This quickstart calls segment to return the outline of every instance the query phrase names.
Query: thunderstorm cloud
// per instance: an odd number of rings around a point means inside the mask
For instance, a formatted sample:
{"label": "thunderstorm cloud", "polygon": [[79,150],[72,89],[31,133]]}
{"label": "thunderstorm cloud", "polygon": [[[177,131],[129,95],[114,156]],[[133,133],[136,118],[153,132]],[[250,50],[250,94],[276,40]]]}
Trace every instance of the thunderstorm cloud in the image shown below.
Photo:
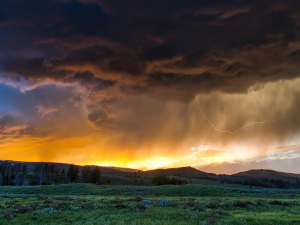
{"label": "thunderstorm cloud", "polygon": [[[280,146],[293,146],[299,144],[300,120],[298,115],[300,103],[300,2],[296,0],[210,0],[165,1],[151,0],[55,0],[43,1],[1,0],[0,5],[0,144],[2,158],[29,161],[55,161],[84,164],[94,164],[153,168],[158,167],[199,165],[215,162],[263,159],[271,153],[291,150],[281,150]],[[216,131],[202,116],[197,100],[208,119],[221,130],[236,130],[249,123],[281,118],[285,119],[269,123],[250,126],[233,135]],[[197,152],[190,150],[201,145]]]}

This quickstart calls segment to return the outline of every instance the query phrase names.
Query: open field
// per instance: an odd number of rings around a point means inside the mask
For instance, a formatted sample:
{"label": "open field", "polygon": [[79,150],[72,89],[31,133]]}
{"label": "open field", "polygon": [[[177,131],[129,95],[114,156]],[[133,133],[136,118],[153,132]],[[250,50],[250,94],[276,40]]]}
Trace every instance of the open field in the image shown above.
{"label": "open field", "polygon": [[[26,187],[0,187],[0,209],[1,213],[0,224],[277,224],[300,224],[300,197],[299,190],[261,189],[253,189],[225,188],[211,185],[155,186],[123,186],[80,184],[72,184],[68,185],[57,185]],[[168,200],[167,205],[156,205],[162,200]],[[142,199],[151,201],[150,205],[141,204]]]}

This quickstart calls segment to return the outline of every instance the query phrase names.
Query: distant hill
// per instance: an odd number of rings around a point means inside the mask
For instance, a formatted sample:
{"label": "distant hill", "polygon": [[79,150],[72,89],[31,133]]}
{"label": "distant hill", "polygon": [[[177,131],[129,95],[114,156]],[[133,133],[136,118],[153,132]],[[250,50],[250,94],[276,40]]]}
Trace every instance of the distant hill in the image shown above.
{"label": "distant hill", "polygon": [[285,172],[290,173],[300,173],[300,157],[295,157],[297,158],[292,158],[276,159],[272,159],[260,161],[256,162],[256,161],[245,163],[244,165],[250,169],[260,169],[273,170]]}
{"label": "distant hill", "polygon": [[219,174],[228,174],[228,175],[240,172],[249,170],[250,169],[240,164],[234,163],[223,162],[221,163],[214,163],[210,164],[207,166],[199,168],[201,170],[205,172]]}
{"label": "distant hill", "polygon": [[177,168],[161,169],[159,169],[144,171],[143,174],[146,175],[154,176],[158,174],[165,174],[171,176],[175,175],[186,176],[215,176],[215,174],[209,173],[204,172],[196,169],[192,167],[181,167]]}
{"label": "distant hill", "polygon": [[265,179],[263,178],[270,179],[277,179],[286,181],[295,182],[298,178],[300,181],[300,174],[289,173],[274,171],[276,170],[269,170],[259,169],[257,170],[249,170],[247,171],[234,174],[231,176],[238,177],[250,177],[258,179]]}
{"label": "distant hill", "polygon": [[269,188],[281,188],[285,189],[294,188],[300,188],[300,174],[296,174],[290,173],[280,172],[273,170],[268,170],[261,169],[257,170],[250,170],[230,175],[219,175],[218,177],[218,181],[226,183],[239,184],[253,186]]}
{"label": "distant hill", "polygon": [[125,172],[137,172],[141,170],[139,170],[130,168],[116,167],[105,167],[107,168],[120,171]]}

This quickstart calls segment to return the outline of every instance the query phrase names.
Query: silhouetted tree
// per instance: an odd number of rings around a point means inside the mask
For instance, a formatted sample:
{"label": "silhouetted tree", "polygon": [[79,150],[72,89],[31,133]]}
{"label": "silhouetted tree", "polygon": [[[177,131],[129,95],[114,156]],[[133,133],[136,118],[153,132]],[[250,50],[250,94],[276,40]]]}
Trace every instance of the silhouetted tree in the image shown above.
{"label": "silhouetted tree", "polygon": [[100,184],[100,179],[101,173],[100,168],[96,166],[93,171],[93,183],[98,184]]}
{"label": "silhouetted tree", "polygon": [[62,169],[61,175],[62,183],[66,183],[67,182],[65,169]]}
{"label": "silhouetted tree", "polygon": [[27,175],[27,165],[25,165],[27,164],[23,165],[22,172],[22,185],[24,186],[26,181]]}
{"label": "silhouetted tree", "polygon": [[90,166],[86,166],[82,168],[81,179],[83,183],[92,183],[93,177],[92,170]]}
{"label": "silhouetted tree", "polygon": [[69,182],[73,183],[76,182],[79,174],[79,167],[75,165],[70,165],[67,173],[67,176],[69,180]]}

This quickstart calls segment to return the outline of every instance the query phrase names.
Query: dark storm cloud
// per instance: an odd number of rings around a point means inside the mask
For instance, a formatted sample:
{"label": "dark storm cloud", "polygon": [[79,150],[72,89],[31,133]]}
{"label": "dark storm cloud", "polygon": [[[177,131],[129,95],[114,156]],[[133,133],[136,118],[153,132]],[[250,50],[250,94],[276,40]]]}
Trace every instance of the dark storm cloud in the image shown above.
{"label": "dark storm cloud", "polygon": [[116,53],[112,50],[106,47],[96,46],[95,46],[87,48],[83,49],[79,49],[68,53],[63,59],[55,59],[51,60],[51,62],[54,66],[69,65],[82,65],[90,63],[90,64],[94,64],[101,60],[102,60],[107,57],[110,57]]}
{"label": "dark storm cloud", "polygon": [[300,50],[298,50],[290,54],[290,58],[294,61],[296,62],[300,62]]}
{"label": "dark storm cloud", "polygon": [[56,70],[51,67],[47,67],[45,64],[45,59],[43,58],[15,58],[13,59],[8,57],[2,60],[2,63],[0,67],[3,72],[3,73],[8,74],[12,78],[16,80],[22,78],[26,80],[33,80],[33,81],[39,78],[42,78],[54,80],[59,80],[73,73],[69,70],[60,69]]}
{"label": "dark storm cloud", "polygon": [[[157,87],[165,87],[164,92],[180,83],[180,91],[191,97],[197,93],[197,88],[208,92],[217,89],[230,92],[246,91],[249,86],[257,82],[273,81],[286,78],[284,68],[276,69],[277,61],[292,67],[293,73],[287,70],[290,78],[299,76],[297,50],[288,53],[289,43],[299,41],[299,14],[293,4],[299,4],[295,1],[236,1],[232,0],[226,1],[139,1],[99,0],[87,1],[32,1],[25,3],[19,0],[0,2],[0,36],[1,40],[0,67],[3,75],[14,77],[20,77],[34,81],[37,77],[55,80],[76,76],[80,67],[90,65],[103,71],[102,77],[107,73],[121,74],[126,83],[129,78],[131,87],[138,85],[148,93],[150,85],[154,91]],[[240,82],[244,85],[235,88]],[[196,88],[189,88],[191,83]],[[202,74],[215,74],[210,76]]]}
{"label": "dark storm cloud", "polygon": [[[66,85],[79,85],[81,92],[69,97],[75,106],[81,100],[98,107],[89,111],[88,118],[90,122],[99,124],[110,120],[110,106],[117,103],[113,99],[129,96],[148,96],[165,101],[172,100],[190,102],[197,94],[215,91],[231,93],[246,93],[248,88],[253,84],[296,78],[300,73],[299,59],[300,39],[299,25],[300,21],[299,4],[296,0],[282,1],[218,0],[208,1],[200,0],[178,1],[96,0],[60,0],[42,1],[34,0],[26,3],[20,0],[0,1],[0,75],[3,82],[17,84],[26,81],[35,87],[39,85],[44,85],[43,80]],[[53,98],[50,94],[49,101]]]}
{"label": "dark storm cloud", "polygon": [[86,85],[93,86],[95,90],[97,90],[99,91],[107,89],[114,86],[116,83],[116,81],[108,80],[106,80],[102,78],[95,77],[93,73],[89,71],[86,71],[82,72],[77,72],[74,76],[72,80],[77,81],[79,81],[82,85]]}
{"label": "dark storm cloud", "polygon": [[129,75],[130,76],[141,75],[145,72],[146,64],[145,62],[141,61],[138,59],[133,59],[129,57],[125,57],[120,59],[114,59],[109,62],[107,66],[103,66],[103,70],[106,71],[114,72],[119,73],[124,73]]}

